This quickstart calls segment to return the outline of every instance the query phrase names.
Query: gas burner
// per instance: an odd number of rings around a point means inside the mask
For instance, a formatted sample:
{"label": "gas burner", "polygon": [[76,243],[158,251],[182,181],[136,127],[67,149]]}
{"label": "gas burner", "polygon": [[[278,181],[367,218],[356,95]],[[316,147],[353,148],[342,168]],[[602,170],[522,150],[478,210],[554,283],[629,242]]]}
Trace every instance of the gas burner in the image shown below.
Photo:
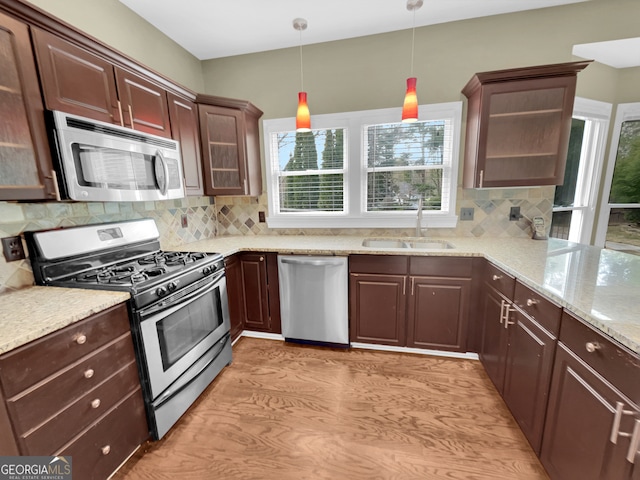
{"label": "gas burner", "polygon": [[153,265],[151,264],[160,265],[167,262],[166,260],[164,252],[158,252],[153,254],[145,256],[138,260],[139,265]]}
{"label": "gas burner", "polygon": [[167,271],[167,269],[159,266],[160,267],[154,267],[143,270],[140,273],[148,277],[149,278],[156,277],[165,274]]}

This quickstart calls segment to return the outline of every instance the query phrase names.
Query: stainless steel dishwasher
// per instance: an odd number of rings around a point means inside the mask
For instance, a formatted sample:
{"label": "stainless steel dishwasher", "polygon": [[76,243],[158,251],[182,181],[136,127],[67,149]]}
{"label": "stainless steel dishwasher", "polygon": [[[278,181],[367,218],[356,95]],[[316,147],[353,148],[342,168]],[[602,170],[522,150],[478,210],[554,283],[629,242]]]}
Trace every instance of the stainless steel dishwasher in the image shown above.
{"label": "stainless steel dishwasher", "polygon": [[325,344],[349,345],[348,321],[348,257],[330,256],[278,255],[278,264],[282,333],[286,340]]}

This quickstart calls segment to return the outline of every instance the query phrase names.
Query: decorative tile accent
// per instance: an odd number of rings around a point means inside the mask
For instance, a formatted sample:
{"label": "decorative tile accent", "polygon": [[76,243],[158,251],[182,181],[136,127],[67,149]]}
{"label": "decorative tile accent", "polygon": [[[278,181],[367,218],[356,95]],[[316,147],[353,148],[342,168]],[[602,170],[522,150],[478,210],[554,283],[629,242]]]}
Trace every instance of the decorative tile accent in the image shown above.
{"label": "decorative tile accent", "polygon": [[[511,206],[519,206],[523,215],[528,218],[543,216],[546,222],[550,224],[555,187],[535,187],[531,188],[485,189],[458,189],[456,212],[463,207],[471,207],[475,209],[474,221],[459,222],[455,229],[430,229],[428,235],[433,236],[498,237],[528,237],[530,233],[529,222],[525,219],[515,222],[507,220]],[[413,229],[403,229],[397,230],[379,229],[269,229],[265,223],[259,223],[258,212],[264,212],[268,215],[267,195],[265,194],[258,198],[236,197],[217,197],[218,206],[217,211],[219,235],[354,235],[373,236],[396,235],[411,236],[415,233]]]}
{"label": "decorative tile accent", "polygon": [[[190,242],[215,236],[217,231],[215,202],[209,197],[189,197],[184,199],[161,202],[93,202],[89,203],[75,202],[55,202],[27,204],[17,204],[0,202],[0,237],[18,235],[25,231],[109,222],[141,218],[154,218],[158,227],[162,249],[174,247]],[[29,259],[7,263],[0,254],[0,293],[32,285],[34,280]],[[181,216],[187,214],[188,228],[182,228]]]}

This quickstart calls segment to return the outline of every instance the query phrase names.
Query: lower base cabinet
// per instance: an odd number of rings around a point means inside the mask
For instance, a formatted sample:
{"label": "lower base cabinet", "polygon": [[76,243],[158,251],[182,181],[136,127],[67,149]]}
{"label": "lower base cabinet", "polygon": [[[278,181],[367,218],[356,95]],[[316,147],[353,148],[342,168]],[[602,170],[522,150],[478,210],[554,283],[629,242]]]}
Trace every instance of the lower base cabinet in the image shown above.
{"label": "lower base cabinet", "polygon": [[604,337],[579,320],[565,312],[563,316],[560,336],[554,365],[553,376],[542,445],[541,460],[553,480],[637,480],[640,476],[640,454],[633,451],[631,439],[634,426],[640,419],[640,384],[638,380],[640,369],[640,358]]}
{"label": "lower base cabinet", "polygon": [[466,340],[471,290],[472,259],[451,257],[424,257],[352,255],[350,260],[350,342],[374,343],[402,347],[409,347],[463,352],[467,350]]}
{"label": "lower base cabinet", "polygon": [[72,478],[98,480],[107,479],[149,436],[149,431],[130,329],[126,305],[120,304],[4,354],[0,356],[0,455],[72,456]]}
{"label": "lower base cabinet", "polygon": [[232,341],[236,339],[241,334],[243,330],[244,306],[244,302],[242,294],[242,273],[240,265],[239,255],[235,255],[225,258],[225,267],[227,291],[230,321],[230,333]]}

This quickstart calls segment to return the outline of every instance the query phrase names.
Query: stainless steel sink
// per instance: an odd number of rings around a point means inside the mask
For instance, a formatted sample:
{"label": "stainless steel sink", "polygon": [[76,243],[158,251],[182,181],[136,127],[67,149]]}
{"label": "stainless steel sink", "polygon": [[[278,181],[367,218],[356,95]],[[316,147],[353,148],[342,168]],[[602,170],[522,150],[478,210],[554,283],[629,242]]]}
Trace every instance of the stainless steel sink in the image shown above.
{"label": "stainless steel sink", "polygon": [[421,239],[409,238],[405,239],[383,238],[368,238],[363,240],[362,246],[370,248],[380,249],[393,248],[423,250],[453,249],[455,246],[449,242],[441,240],[425,238]]}
{"label": "stainless steel sink", "polygon": [[363,240],[362,244],[364,247],[379,248],[408,248],[407,244],[403,241],[394,239],[373,239],[371,238]]}

